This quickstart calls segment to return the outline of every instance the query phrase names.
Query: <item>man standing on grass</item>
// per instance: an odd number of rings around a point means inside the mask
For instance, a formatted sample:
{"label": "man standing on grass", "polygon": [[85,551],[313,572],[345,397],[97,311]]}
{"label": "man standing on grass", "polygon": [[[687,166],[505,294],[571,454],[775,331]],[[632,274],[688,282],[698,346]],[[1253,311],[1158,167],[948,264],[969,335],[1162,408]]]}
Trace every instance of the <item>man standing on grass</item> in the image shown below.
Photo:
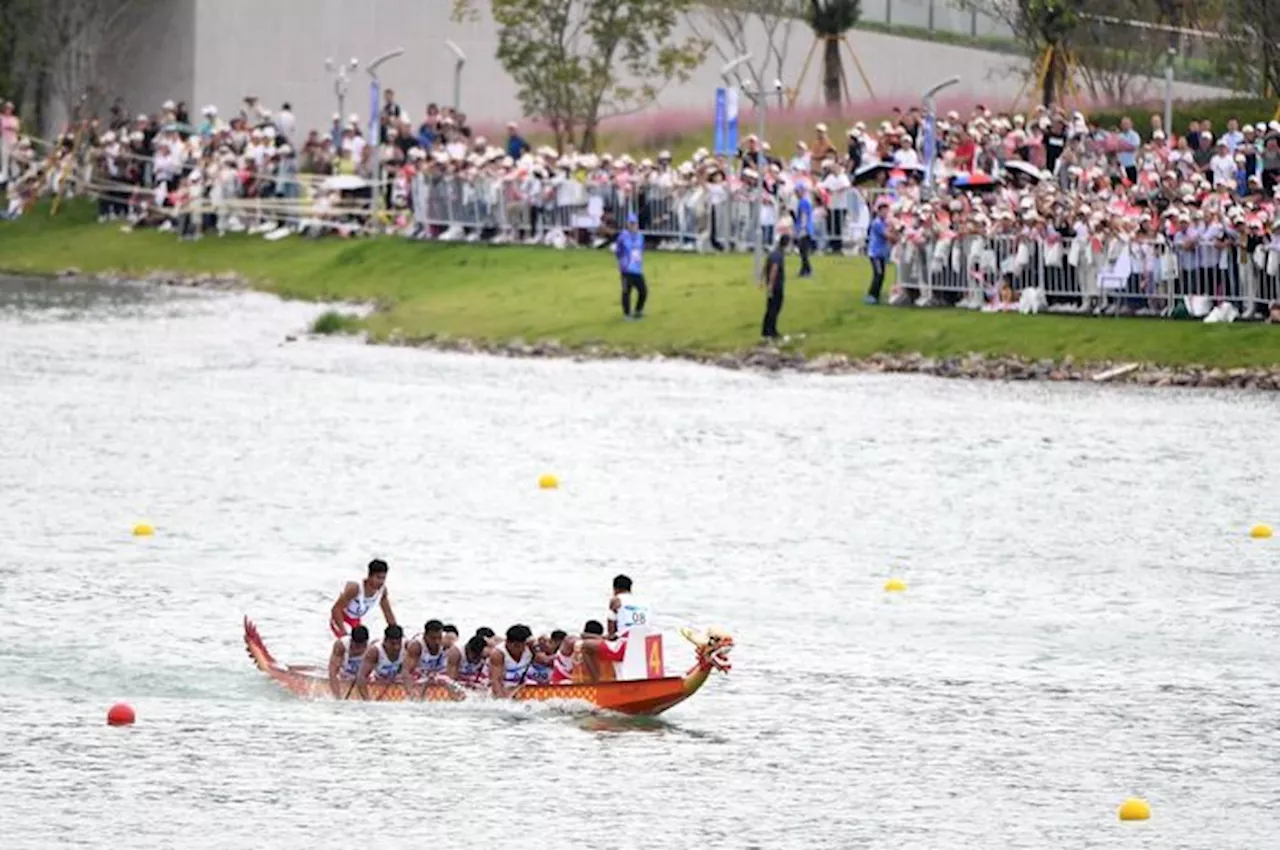
{"label": "man standing on grass", "polygon": [[869,305],[878,304],[891,249],[887,222],[889,210],[888,204],[881,204],[876,209],[874,217],[869,227],[867,252],[872,268],[872,281],[864,302]]}
{"label": "man standing on grass", "polygon": [[[643,262],[644,236],[639,231],[637,216],[633,213],[627,217],[627,228],[619,233],[615,245],[615,252],[621,277],[621,304],[625,319],[629,321],[643,318],[643,312],[647,297],[647,286],[643,274]],[[631,295],[633,289],[637,294],[634,313],[631,308]]]}
{"label": "man standing on grass", "polygon": [[798,200],[796,210],[795,228],[801,260],[801,267],[798,278],[807,278],[812,276],[812,269],[810,263],[810,255],[815,245],[814,234],[813,206],[808,185],[801,182],[797,187]]}
{"label": "man standing on grass", "polygon": [[763,278],[760,285],[765,289],[767,296],[766,307],[762,327],[762,337],[767,340],[773,340],[778,338],[777,322],[784,300],[785,271],[784,260],[790,241],[789,235],[783,233],[767,258],[763,272]]}

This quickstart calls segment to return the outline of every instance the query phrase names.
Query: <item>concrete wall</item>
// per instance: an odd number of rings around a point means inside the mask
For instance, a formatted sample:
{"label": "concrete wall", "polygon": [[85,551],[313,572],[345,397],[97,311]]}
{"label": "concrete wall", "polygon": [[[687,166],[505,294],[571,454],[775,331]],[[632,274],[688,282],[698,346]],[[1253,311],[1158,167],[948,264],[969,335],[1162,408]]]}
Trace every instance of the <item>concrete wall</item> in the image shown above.
{"label": "concrete wall", "polygon": [[107,71],[124,100],[127,110],[133,114],[155,112],[164,100],[186,101],[197,118],[200,106],[191,102],[195,88],[196,10],[197,0],[165,0],[154,4],[154,11],[142,21],[140,29],[128,36],[129,50],[117,58],[112,69]]}
{"label": "concrete wall", "polygon": [[[132,107],[154,110],[164,98],[187,99],[196,115],[201,105],[216,103],[225,115],[237,109],[246,93],[259,96],[266,107],[275,110],[285,101],[292,103],[300,127],[326,127],[337,107],[332,77],[323,66],[327,56],[343,62],[355,56],[364,62],[395,47],[405,47],[406,54],[387,63],[380,72],[384,85],[393,88],[412,119],[419,118],[428,102],[448,103],[452,96],[453,55],[445,48],[444,39],[453,39],[467,54],[461,106],[474,121],[504,121],[521,115],[513,85],[494,57],[497,30],[489,19],[463,25],[450,21],[450,0],[170,0],[170,7],[149,24],[151,48],[138,51],[129,70],[119,77]],[[1022,86],[1015,57],[865,32],[852,32],[848,39],[867,73],[876,98],[891,104],[917,101],[919,92],[948,75],[959,74],[963,83],[949,93],[992,101],[1011,98]],[[689,83],[662,92],[660,107],[711,110],[722,58],[714,54]],[[814,38],[807,28],[797,23],[787,39],[785,83],[794,84]],[[344,111],[368,115],[368,75],[358,72],[348,94]],[[817,103],[820,95],[820,57],[815,56],[802,89],[801,103]],[[934,24],[967,28],[969,19],[937,1]],[[1212,96],[1223,92],[1202,86],[1178,85],[1178,97]],[[927,8],[928,0],[893,0],[895,21],[904,8]],[[854,99],[864,100],[868,93],[850,68]],[[750,47],[758,55],[764,55],[765,39],[757,32]],[[1157,97],[1162,90],[1158,83],[1150,92]]]}

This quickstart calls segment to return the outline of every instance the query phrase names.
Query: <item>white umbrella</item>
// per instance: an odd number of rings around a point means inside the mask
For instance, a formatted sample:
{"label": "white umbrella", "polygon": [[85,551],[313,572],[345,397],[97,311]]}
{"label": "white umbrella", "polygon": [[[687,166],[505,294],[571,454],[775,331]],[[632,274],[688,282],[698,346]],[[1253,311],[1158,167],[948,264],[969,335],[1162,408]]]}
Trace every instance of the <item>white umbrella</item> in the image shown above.
{"label": "white umbrella", "polygon": [[321,185],[322,189],[333,191],[347,191],[369,187],[370,183],[368,180],[354,175],[337,175],[325,179]]}

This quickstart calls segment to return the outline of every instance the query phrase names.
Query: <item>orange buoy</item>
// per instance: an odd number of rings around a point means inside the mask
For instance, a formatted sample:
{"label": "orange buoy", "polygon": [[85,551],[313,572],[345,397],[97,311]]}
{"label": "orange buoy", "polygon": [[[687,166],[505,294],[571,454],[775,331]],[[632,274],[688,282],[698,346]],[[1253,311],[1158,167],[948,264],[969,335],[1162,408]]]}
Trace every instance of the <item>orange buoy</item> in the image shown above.
{"label": "orange buoy", "polygon": [[107,721],[110,726],[132,725],[136,720],[134,708],[126,703],[117,703],[110,708],[107,714]]}

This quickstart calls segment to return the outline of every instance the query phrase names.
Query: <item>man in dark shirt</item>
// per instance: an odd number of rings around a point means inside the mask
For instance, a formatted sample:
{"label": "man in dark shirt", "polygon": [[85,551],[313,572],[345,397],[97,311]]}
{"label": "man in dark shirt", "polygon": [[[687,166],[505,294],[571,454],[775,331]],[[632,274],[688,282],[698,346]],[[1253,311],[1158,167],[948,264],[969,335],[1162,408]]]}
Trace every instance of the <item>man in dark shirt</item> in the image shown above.
{"label": "man in dark shirt", "polygon": [[385,144],[387,140],[387,130],[394,127],[398,129],[399,123],[403,116],[402,107],[395,101],[395,93],[393,89],[387,89],[384,94],[385,100],[381,113],[379,125],[379,141]]}
{"label": "man in dark shirt", "polygon": [[1193,152],[1199,148],[1200,142],[1200,121],[1192,119],[1189,123],[1185,138],[1189,149]]}
{"label": "man in dark shirt", "polygon": [[785,284],[785,253],[790,243],[790,235],[784,234],[779,237],[776,247],[769,254],[766,261],[761,286],[765,289],[767,297],[766,306],[762,327],[762,337],[770,340],[778,338],[777,321],[783,305]]}
{"label": "man in dark shirt", "polygon": [[1066,147],[1067,135],[1065,120],[1062,115],[1054,115],[1050,127],[1044,136],[1044,141],[1046,157],[1046,171],[1055,172],[1057,162]]}

